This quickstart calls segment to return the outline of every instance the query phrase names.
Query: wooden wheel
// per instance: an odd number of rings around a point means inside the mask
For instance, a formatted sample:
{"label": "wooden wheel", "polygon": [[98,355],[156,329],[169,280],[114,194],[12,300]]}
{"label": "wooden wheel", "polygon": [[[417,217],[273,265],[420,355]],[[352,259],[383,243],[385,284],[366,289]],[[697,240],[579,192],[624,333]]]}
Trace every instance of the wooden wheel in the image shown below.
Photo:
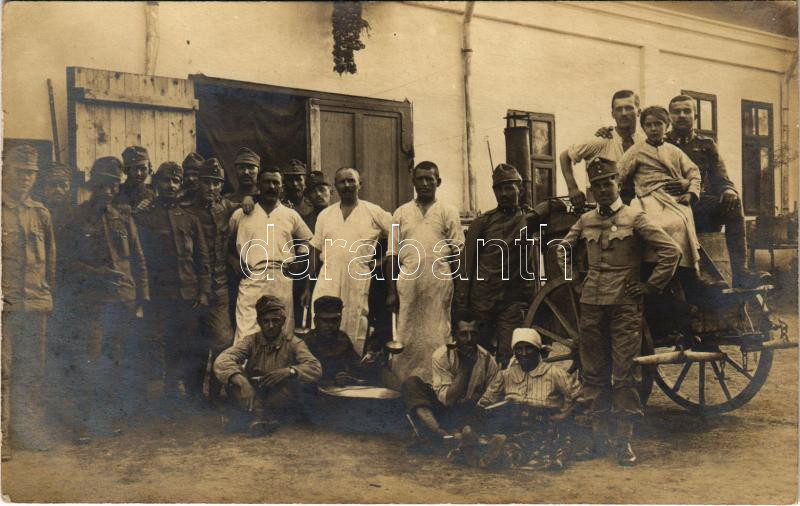
{"label": "wooden wheel", "polygon": [[[661,364],[657,366],[655,380],[661,390],[673,401],[692,412],[710,415],[725,413],[741,407],[753,398],[765,383],[773,362],[773,350],[737,344],[724,344],[705,346],[701,344],[693,348],[699,351],[718,351],[726,354],[726,359],[706,362],[691,362],[680,364]],[[769,333],[767,311],[763,301],[756,297],[744,307],[743,318],[751,325],[749,330],[756,332]],[[672,348],[659,348],[656,352],[672,351]],[[752,315],[757,317],[758,326],[753,326]]]}
{"label": "wooden wheel", "polygon": [[[578,353],[580,306],[573,282],[562,279],[550,281],[541,288],[529,306],[523,326],[533,328],[539,332],[545,344],[551,345],[551,352],[546,360],[554,362],[559,361],[569,361],[569,372],[573,371],[580,367]],[[654,375],[653,367],[637,367],[635,371],[637,386],[642,404],[645,404],[652,390]],[[642,343],[642,355],[653,354],[653,346],[649,331],[645,324]]]}

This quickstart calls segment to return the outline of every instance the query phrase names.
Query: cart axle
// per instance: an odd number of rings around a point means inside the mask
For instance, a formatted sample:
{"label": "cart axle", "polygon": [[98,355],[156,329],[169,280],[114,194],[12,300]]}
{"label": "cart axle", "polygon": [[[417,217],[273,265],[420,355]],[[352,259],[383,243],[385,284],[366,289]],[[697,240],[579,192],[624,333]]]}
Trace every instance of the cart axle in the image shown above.
{"label": "cart axle", "polygon": [[797,348],[798,344],[797,342],[778,340],[774,340],[772,341],[768,341],[762,344],[760,348],[767,349],[784,349]]}
{"label": "cart axle", "polygon": [[686,350],[684,351],[678,351],[641,356],[634,359],[634,362],[640,365],[676,364],[690,362],[704,362],[725,360],[727,354],[720,352],[705,352]]}

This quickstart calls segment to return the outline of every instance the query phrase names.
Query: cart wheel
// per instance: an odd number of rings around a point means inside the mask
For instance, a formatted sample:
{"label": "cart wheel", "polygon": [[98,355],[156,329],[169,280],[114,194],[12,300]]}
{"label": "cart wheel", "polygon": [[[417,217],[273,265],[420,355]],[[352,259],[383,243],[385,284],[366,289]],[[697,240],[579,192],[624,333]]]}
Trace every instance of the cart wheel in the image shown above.
{"label": "cart wheel", "polygon": [[[701,345],[694,348],[698,351],[719,351],[726,354],[726,359],[706,362],[691,362],[680,364],[661,364],[656,367],[655,380],[659,387],[670,399],[691,412],[708,415],[716,415],[737,409],[752,399],[759,391],[766,381],[773,361],[773,350],[741,347],[739,344],[707,346],[702,346],[702,335]],[[768,321],[763,303],[753,300],[743,310],[743,317],[749,321],[752,315],[756,315],[759,322]],[[769,334],[768,327],[761,326],[751,330]],[[655,352],[673,351],[672,349],[662,348]]]}
{"label": "cart wheel", "polygon": [[[578,359],[579,325],[580,308],[574,282],[562,279],[550,281],[541,288],[530,305],[523,326],[533,328],[539,332],[544,343],[552,347],[548,360],[553,361],[570,361],[568,370],[571,372],[580,367]],[[654,378],[654,367],[637,367],[634,372],[637,382],[637,388],[642,404],[646,404],[652,390]],[[642,355],[653,354],[653,342],[646,323],[643,329]]]}

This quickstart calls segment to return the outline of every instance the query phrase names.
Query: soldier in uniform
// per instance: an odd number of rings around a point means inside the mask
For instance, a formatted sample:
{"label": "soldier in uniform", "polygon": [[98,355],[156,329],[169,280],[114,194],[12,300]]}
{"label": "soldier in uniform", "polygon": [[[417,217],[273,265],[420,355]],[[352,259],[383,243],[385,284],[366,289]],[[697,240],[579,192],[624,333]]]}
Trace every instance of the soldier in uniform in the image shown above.
{"label": "soldier in uniform", "polygon": [[[151,301],[148,310],[148,320],[153,325],[149,334],[153,341],[148,347],[154,355],[147,358],[147,363],[157,366],[163,361],[165,369],[165,393],[175,401],[179,399],[178,383],[182,381],[187,393],[195,395],[197,362],[207,363],[207,348],[201,351],[196,332],[199,315],[208,307],[211,290],[209,255],[202,228],[197,218],[180,205],[178,199],[183,173],[182,167],[174,162],[164,162],[154,176],[157,196],[148,207],[137,212],[135,216],[147,264]],[[161,372],[151,370],[150,380],[157,380]]]}
{"label": "soldier in uniform", "polygon": [[235,172],[238,184],[236,191],[226,194],[225,197],[234,204],[242,204],[247,196],[253,201],[257,198],[259,191],[257,183],[260,164],[260,156],[248,148],[242,147],[237,152],[236,157],[234,162]]}
{"label": "soldier in uniform", "polygon": [[[699,134],[694,128],[696,111],[694,98],[679,94],[670,101],[669,110],[672,128],[666,135],[666,140],[680,148],[699,167],[701,174],[701,188],[700,197],[692,205],[696,229],[698,233],[707,232],[719,232],[724,224],[727,247],[730,256],[734,285],[741,287],[751,287],[761,285],[769,281],[769,274],[765,272],[755,272],[748,269],[745,224],[742,203],[733,183],[728,177],[725,165],[712,138]],[[677,196],[686,191],[687,181],[675,181],[665,186],[666,192]]]}
{"label": "soldier in uniform", "polygon": [[194,201],[198,193],[199,177],[199,171],[205,160],[200,155],[195,152],[190,152],[181,164],[184,172],[184,176],[182,192],[183,192],[182,199],[183,203],[190,206]]}
{"label": "soldier in uniform", "polygon": [[56,278],[56,247],[50,213],[44,205],[31,199],[30,194],[35,182],[38,170],[38,154],[31,145],[20,145],[9,149],[3,154],[2,187],[2,287],[3,297],[2,320],[2,458],[7,461],[11,454],[8,444],[12,433],[17,442],[29,447],[42,448],[47,446],[44,426],[44,405],[41,393],[45,364],[47,318],[53,307],[52,295]]}
{"label": "soldier in uniform", "polygon": [[303,219],[308,225],[308,219],[315,209],[305,196],[308,171],[304,163],[296,159],[291,159],[281,170],[283,182],[283,192],[281,202],[285,206],[298,212]]}
{"label": "soldier in uniform", "polygon": [[311,353],[305,343],[291,333],[285,333],[286,309],[280,299],[271,295],[263,295],[255,304],[258,326],[257,331],[244,337],[222,353],[214,362],[214,372],[221,383],[227,386],[229,393],[240,409],[234,415],[230,428],[248,428],[253,435],[272,432],[283,422],[290,420],[302,412],[310,387],[320,379],[322,372],[321,364]]}
{"label": "soldier in uniform", "polygon": [[522,312],[530,301],[532,284],[535,277],[528,263],[529,254],[526,225],[526,216],[519,206],[520,187],[522,179],[518,171],[512,165],[500,164],[493,171],[493,189],[499,206],[474,219],[466,234],[465,247],[461,250],[460,273],[457,277],[453,304],[455,311],[472,314],[479,324],[479,344],[496,355],[498,362],[505,366],[512,356],[511,337],[514,329],[522,326]]}
{"label": "soldier in uniform", "polygon": [[[231,344],[233,333],[229,313],[228,275],[227,270],[227,246],[230,218],[236,208],[230,201],[220,195],[225,179],[225,173],[218,159],[212,157],[205,161],[199,169],[198,191],[195,201],[187,209],[197,217],[201,226],[209,253],[209,262],[211,274],[211,295],[208,309],[201,317],[200,321],[198,351],[211,349],[212,362],[219,353]],[[212,374],[209,390],[209,397],[214,401],[221,388]],[[202,388],[205,372],[204,368],[197,371],[196,377],[198,388]],[[201,365],[197,360],[193,365]]]}
{"label": "soldier in uniform", "polygon": [[314,231],[319,213],[326,208],[330,204],[331,190],[331,184],[326,180],[323,171],[312,171],[309,176],[308,183],[306,187],[306,198],[312,206],[313,210],[305,219],[307,224],[312,231]]}
{"label": "soldier in uniform", "polygon": [[[623,204],[619,196],[618,172],[614,161],[598,158],[590,163],[587,172],[593,194],[599,207],[582,215],[564,239],[566,248],[559,248],[559,265],[568,265],[571,250],[583,239],[587,244],[589,271],[583,286],[580,303],[580,354],[584,384],[581,397],[591,401],[593,444],[579,458],[592,458],[607,453],[608,424],[611,412],[617,417],[617,460],[620,465],[634,465],[637,459],[630,445],[634,419],[643,415],[633,374],[633,359],[640,353],[642,338],[642,300],[644,295],[658,293],[666,286],[674,274],[680,258],[680,249],[665,231],[653,223],[646,213],[638,212]],[[644,246],[651,247],[656,253],[656,264],[646,283],[640,281],[640,270]]]}
{"label": "soldier in uniform", "polygon": [[[143,305],[149,298],[147,269],[137,229],[128,205],[112,203],[119,191],[123,170],[122,163],[117,157],[98,158],[93,165],[89,183],[91,198],[76,208],[70,219],[69,236],[62,255],[68,268],[71,285],[77,288],[71,299],[74,314],[80,315],[80,328],[75,332],[74,353],[80,374],[76,388],[81,398],[78,403],[81,419],[81,432],[104,432],[107,422],[114,422],[109,415],[131,415],[137,406],[141,386],[137,378],[141,336],[135,334],[136,319],[143,317]],[[91,430],[86,424],[94,424]]]}
{"label": "soldier in uniform", "polygon": [[147,150],[143,147],[139,146],[130,146],[123,151],[122,156],[126,178],[120,189],[120,192],[115,199],[115,203],[122,204],[126,204],[134,210],[144,201],[150,202],[154,197],[154,193],[146,184],[147,177],[152,174],[152,167]]}

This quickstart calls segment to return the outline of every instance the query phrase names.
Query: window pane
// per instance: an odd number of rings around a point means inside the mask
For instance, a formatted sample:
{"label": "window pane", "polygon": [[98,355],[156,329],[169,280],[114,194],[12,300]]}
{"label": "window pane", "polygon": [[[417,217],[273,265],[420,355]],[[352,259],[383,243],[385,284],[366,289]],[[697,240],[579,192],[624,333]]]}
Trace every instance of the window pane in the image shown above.
{"label": "window pane", "polygon": [[550,144],[550,140],[549,123],[540,121],[532,121],[532,150],[535,155],[539,155],[552,156],[552,152]]}
{"label": "window pane", "polygon": [[700,101],[700,129],[709,131],[713,130],[713,121],[712,102],[705,100]]}
{"label": "window pane", "polygon": [[748,108],[743,111],[744,118],[743,116],[743,123],[744,135],[755,135],[753,116],[753,110],[750,108]]}
{"label": "window pane", "polygon": [[758,134],[761,136],[769,136],[770,130],[768,110],[764,109],[758,109]]}

